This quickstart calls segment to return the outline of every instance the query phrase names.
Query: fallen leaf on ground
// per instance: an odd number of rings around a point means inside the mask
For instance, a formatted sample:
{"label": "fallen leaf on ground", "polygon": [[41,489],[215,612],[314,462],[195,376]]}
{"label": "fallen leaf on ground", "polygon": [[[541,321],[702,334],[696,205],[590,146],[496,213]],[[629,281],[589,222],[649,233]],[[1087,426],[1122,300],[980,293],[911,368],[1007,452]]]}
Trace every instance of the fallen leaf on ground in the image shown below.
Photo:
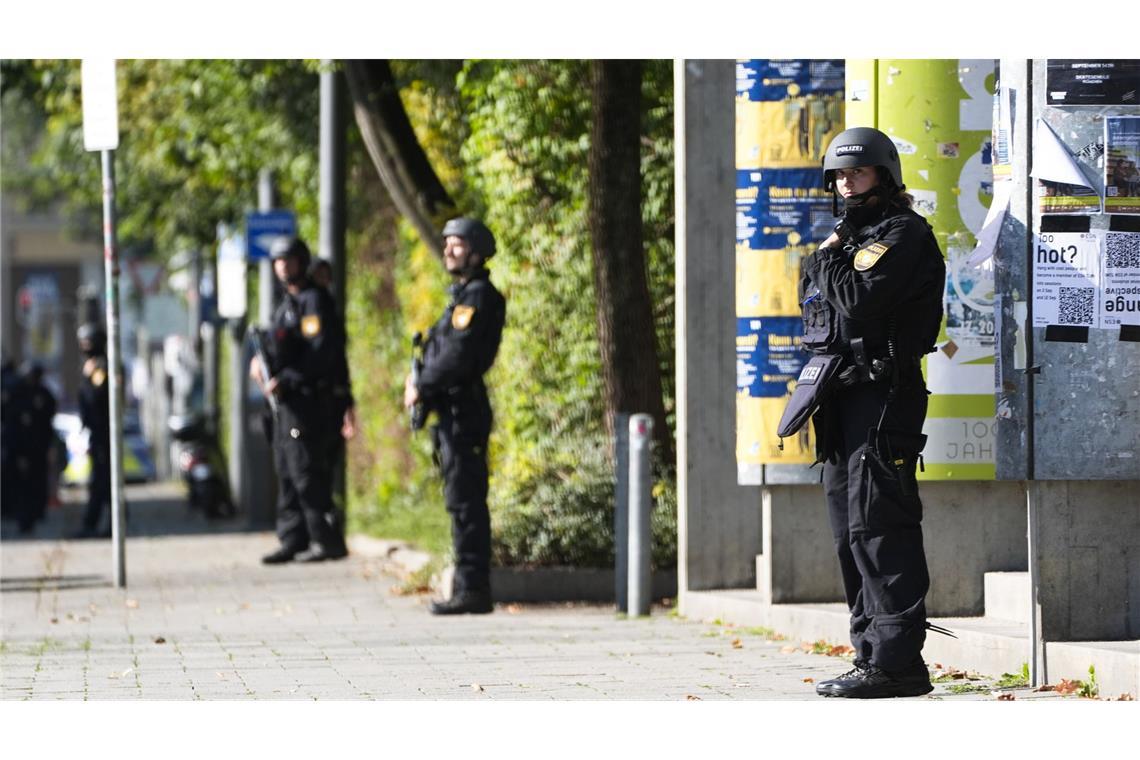
{"label": "fallen leaf on ground", "polygon": [[814,683],[814,678],[810,677],[806,677],[801,680],[805,683]]}
{"label": "fallen leaf on ground", "polygon": [[734,649],[739,649],[743,647],[741,640],[738,638],[732,640],[731,645]]}
{"label": "fallen leaf on ground", "polygon": [[1002,693],[997,696],[998,701],[1015,701],[1015,694],[1006,692],[1008,693]]}
{"label": "fallen leaf on ground", "polygon": [[59,621],[59,619],[54,617],[49,621],[53,624],[57,624]]}
{"label": "fallen leaf on ground", "polygon": [[828,656],[834,657],[854,654],[855,651],[853,647],[846,645],[838,645],[831,648],[827,653]]}
{"label": "fallen leaf on ground", "polygon": [[505,609],[510,614],[520,614],[521,608],[516,604],[508,604]]}
{"label": "fallen leaf on ground", "polygon": [[1077,692],[1081,686],[1080,682],[1067,679],[1062,679],[1056,687],[1055,691],[1059,694],[1065,695]]}
{"label": "fallen leaf on ground", "polygon": [[125,603],[126,607],[133,609],[140,607],[138,601],[134,599],[127,599]]}
{"label": "fallen leaf on ground", "polygon": [[790,645],[788,645],[780,648],[779,652],[787,654],[796,652],[798,649],[798,647]]}
{"label": "fallen leaf on ground", "polygon": [[1055,691],[1056,687],[1050,684],[1045,684],[1033,690],[1036,692],[1048,692]]}
{"label": "fallen leaf on ground", "polygon": [[686,700],[689,701],[701,701],[701,698],[697,696],[693,695],[686,695]]}
{"label": "fallen leaf on ground", "polygon": [[1135,701],[1135,698],[1129,693],[1122,693],[1116,701]]}
{"label": "fallen leaf on ground", "polygon": [[154,643],[157,644],[162,644],[166,643],[166,640],[163,636],[159,636],[154,639]]}

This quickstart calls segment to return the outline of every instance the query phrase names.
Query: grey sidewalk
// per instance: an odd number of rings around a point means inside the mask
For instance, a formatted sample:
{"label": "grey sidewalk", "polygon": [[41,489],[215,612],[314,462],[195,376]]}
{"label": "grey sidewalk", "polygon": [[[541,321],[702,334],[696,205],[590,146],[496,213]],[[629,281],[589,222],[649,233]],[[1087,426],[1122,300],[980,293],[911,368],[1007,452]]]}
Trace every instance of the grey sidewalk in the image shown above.
{"label": "grey sidewalk", "polygon": [[[64,541],[49,537],[78,520],[75,503],[55,511],[42,540],[4,540],[0,547],[2,642],[0,646],[0,698],[5,700],[94,699],[207,699],[688,700],[823,700],[814,694],[814,683],[848,669],[845,659],[805,653],[798,642],[773,641],[758,632],[686,621],[656,607],[650,619],[622,620],[609,606],[499,605],[490,616],[435,618],[426,612],[426,597],[393,594],[397,579],[386,571],[383,558],[355,553],[343,562],[263,567],[258,558],[276,545],[271,533],[243,533],[188,516],[177,498],[177,486],[129,488],[135,529],[148,535],[128,540],[126,591],[110,587],[110,541]],[[927,699],[963,700],[994,699],[988,690],[958,695],[940,683]],[[1014,689],[1016,699],[1057,699],[1053,694]]]}

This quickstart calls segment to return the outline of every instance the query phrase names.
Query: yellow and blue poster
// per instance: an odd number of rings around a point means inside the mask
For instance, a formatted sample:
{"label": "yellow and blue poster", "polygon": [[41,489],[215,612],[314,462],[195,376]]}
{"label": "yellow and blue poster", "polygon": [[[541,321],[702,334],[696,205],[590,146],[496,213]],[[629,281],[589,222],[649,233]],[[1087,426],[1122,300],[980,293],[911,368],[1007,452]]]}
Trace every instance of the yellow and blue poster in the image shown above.
{"label": "yellow and blue poster", "polygon": [[821,159],[828,143],[843,127],[844,64],[843,60],[753,59],[737,61],[736,116],[736,274],[737,446],[738,483],[761,484],[766,464],[810,464],[814,459],[814,444],[807,428],[780,447],[775,431],[788,397],[807,355],[799,349],[802,330],[797,294],[800,260],[830,234],[834,225],[830,195],[822,189]]}

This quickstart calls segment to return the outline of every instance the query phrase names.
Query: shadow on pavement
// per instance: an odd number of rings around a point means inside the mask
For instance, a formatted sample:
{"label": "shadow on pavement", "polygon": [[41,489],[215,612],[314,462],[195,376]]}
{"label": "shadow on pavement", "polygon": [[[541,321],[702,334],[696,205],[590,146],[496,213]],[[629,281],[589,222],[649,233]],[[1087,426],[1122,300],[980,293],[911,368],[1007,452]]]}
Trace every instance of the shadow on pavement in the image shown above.
{"label": "shadow on pavement", "polygon": [[0,593],[49,591],[104,587],[109,587],[113,584],[107,577],[100,575],[73,575],[69,576],[9,577],[0,578]]}
{"label": "shadow on pavement", "polygon": [[[127,515],[127,538],[138,537],[181,536],[203,534],[228,534],[272,530],[272,524],[252,525],[248,515],[240,513],[234,517],[209,519],[199,512],[189,509],[185,488],[180,481],[157,483],[127,484],[124,493]],[[60,490],[61,503],[48,508],[45,518],[29,534],[20,534],[14,522],[5,519],[0,530],[0,540],[6,542],[68,540],[81,530],[87,495],[86,488],[76,487]],[[108,540],[109,534],[110,514],[104,514],[101,527],[108,534],[105,538],[89,540]],[[5,583],[4,590],[10,590]]]}

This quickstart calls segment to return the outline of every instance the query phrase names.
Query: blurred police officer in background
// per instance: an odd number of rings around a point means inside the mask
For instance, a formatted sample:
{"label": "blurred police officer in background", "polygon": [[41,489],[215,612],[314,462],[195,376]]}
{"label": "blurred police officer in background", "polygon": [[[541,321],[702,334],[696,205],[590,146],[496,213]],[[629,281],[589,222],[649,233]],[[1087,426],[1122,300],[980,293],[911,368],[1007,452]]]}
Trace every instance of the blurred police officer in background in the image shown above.
{"label": "blurred police officer in background", "polygon": [[74,538],[111,537],[110,525],[104,531],[99,529],[105,506],[109,507],[111,496],[111,478],[109,366],[106,350],[107,335],[102,326],[94,322],[81,325],[77,334],[80,350],[84,358],[79,393],[80,420],[89,433],[90,476],[88,486],[88,500],[81,528]]}
{"label": "blurred police officer in background", "polygon": [[910,208],[913,198],[905,192],[897,149],[888,136],[873,128],[854,128],[840,133],[828,147],[823,162],[826,188],[843,199],[842,219],[820,249],[803,259],[801,284],[807,349],[820,354],[840,354],[844,359],[835,389],[814,417],[828,509],[851,618],[850,631],[855,654],[854,667],[842,676],[817,684],[817,692],[826,696],[865,698],[923,695],[933,690],[921,653],[928,627],[924,602],[929,583],[921,526],[922,509],[914,470],[926,439],[922,434],[928,396],[920,364],[921,356],[933,351],[942,318],[946,267],[935,237],[925,219]]}
{"label": "blurred police officer in background", "polygon": [[441,317],[431,329],[424,346],[423,367],[416,382],[410,374],[405,383],[404,402],[409,409],[421,400],[429,411],[434,410],[439,418],[432,428],[433,444],[444,480],[444,497],[451,520],[456,567],[450,599],[431,603],[432,614],[490,613],[493,609],[490,581],[491,531],[487,501],[488,485],[487,446],[493,417],[483,377],[495,360],[505,319],[505,300],[491,282],[485,264],[497,251],[493,235],[481,221],[460,217],[447,222],[443,229],[445,267],[455,280],[449,290],[450,301]]}
{"label": "blurred police officer in background", "polygon": [[43,367],[35,362],[26,362],[21,369],[19,377],[13,388],[5,414],[11,414],[9,435],[10,455],[13,459],[12,475],[16,486],[12,501],[5,504],[6,512],[11,509],[17,519],[20,533],[28,534],[45,515],[49,492],[49,454],[53,449],[55,434],[52,421],[57,409],[56,399],[43,382]]}
{"label": "blurred police officer in background", "polygon": [[252,360],[250,373],[266,395],[272,394],[277,400],[277,415],[273,427],[273,453],[278,478],[277,533],[281,547],[261,560],[268,565],[296,560],[310,562],[344,558],[348,553],[338,524],[331,493],[333,445],[342,425],[344,408],[333,392],[343,379],[346,363],[344,327],[328,291],[314,284],[307,273],[312,253],[302,239],[291,237],[276,241],[270,251],[275,274],[284,287],[284,295],[274,315],[267,343],[269,380],[263,383],[257,357]]}
{"label": "blurred police officer in background", "polygon": [[[341,431],[341,437],[337,444],[339,448],[339,456],[343,457],[345,439],[353,439],[357,427],[356,422],[355,404],[351,389],[351,378],[346,357],[336,386],[334,390],[334,395],[342,408],[343,420]],[[327,259],[316,258],[309,269],[309,277],[317,286],[326,290],[333,298],[335,303],[336,295],[333,289],[333,273],[331,264]]]}

